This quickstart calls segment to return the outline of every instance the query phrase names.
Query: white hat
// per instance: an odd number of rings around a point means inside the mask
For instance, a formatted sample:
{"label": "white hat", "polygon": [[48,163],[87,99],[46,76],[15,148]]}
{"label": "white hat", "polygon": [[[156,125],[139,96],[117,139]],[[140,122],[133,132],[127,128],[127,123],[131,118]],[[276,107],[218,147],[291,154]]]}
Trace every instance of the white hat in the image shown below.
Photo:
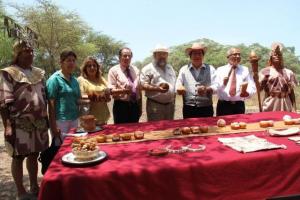
{"label": "white hat", "polygon": [[154,53],[159,52],[164,52],[169,53],[169,49],[165,46],[161,44],[157,44],[153,50],[152,52]]}

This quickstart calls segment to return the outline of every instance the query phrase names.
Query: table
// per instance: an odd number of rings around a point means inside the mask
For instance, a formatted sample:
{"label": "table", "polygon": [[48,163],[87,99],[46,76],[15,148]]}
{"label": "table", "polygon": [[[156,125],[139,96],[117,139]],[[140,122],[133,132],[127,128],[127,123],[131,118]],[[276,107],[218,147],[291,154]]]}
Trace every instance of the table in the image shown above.
{"label": "table", "polygon": [[[284,137],[270,137],[264,131],[259,132],[203,137],[198,137],[152,141],[136,143],[101,145],[101,149],[107,152],[109,156],[107,160],[97,165],[85,167],[74,167],[64,166],[61,162],[61,157],[70,151],[71,138],[66,139],[42,180],[39,198],[40,200],[97,199],[141,199],[145,200],[164,199],[219,199],[242,200],[264,199],[268,197],[300,193],[300,146]],[[215,125],[218,117],[212,118],[197,118],[182,120],[162,121],[147,123],[116,125],[107,125],[101,133],[106,134],[128,132],[138,130],[159,130],[183,126],[202,125]],[[264,138],[274,143],[287,145],[287,149],[282,149],[256,152],[245,154],[237,152],[223,145],[217,141],[218,137],[242,136],[251,134]],[[170,154],[164,157],[154,157],[147,154],[148,149],[159,147],[163,147],[169,144],[178,145],[191,144],[205,144],[207,149],[203,152],[194,152],[179,154]],[[262,120],[281,120],[284,115],[288,114],[293,117],[300,117],[300,114],[283,112],[265,112],[252,114],[224,116],[227,124],[235,121],[256,122]]]}

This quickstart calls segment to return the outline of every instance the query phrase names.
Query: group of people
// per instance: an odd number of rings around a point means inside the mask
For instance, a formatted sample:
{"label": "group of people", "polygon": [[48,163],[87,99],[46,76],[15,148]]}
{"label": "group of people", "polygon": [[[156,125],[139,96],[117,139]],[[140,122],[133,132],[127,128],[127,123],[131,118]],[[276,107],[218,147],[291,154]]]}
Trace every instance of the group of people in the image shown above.
{"label": "group of people", "polygon": [[[217,68],[203,62],[208,48],[202,44],[195,43],[185,50],[190,59],[189,63],[181,68],[177,77],[173,68],[168,62],[169,49],[162,45],[157,45],[153,51],[153,61],[140,70],[131,64],[133,54],[130,48],[125,47],[119,50],[119,64],[110,68],[107,82],[104,77],[100,65],[94,57],[87,57],[82,64],[80,77],[76,78],[73,73],[76,68],[77,55],[72,51],[63,51],[60,56],[60,70],[51,75],[47,82],[44,78],[44,71],[32,66],[33,60],[33,48],[25,42],[21,40],[14,45],[14,56],[12,65],[0,70],[0,106],[4,129],[5,143],[8,153],[13,157],[11,167],[12,173],[17,189],[19,199],[28,199],[37,194],[39,189],[37,178],[38,167],[37,160],[39,153],[49,147],[48,130],[49,126],[57,146],[71,129],[77,128],[80,115],[80,105],[87,101],[89,105],[89,113],[95,116],[98,124],[106,124],[110,116],[107,104],[113,98],[113,118],[115,124],[138,122],[142,112],[142,90],[145,90],[147,120],[150,121],[174,119],[176,93],[183,96],[183,118],[202,117],[210,117],[214,115],[212,95],[217,95],[218,99],[216,112],[217,116],[245,113],[245,100],[256,94],[257,86],[248,68],[241,65],[241,51],[237,48],[230,48],[227,53],[228,64]],[[293,88],[297,85],[296,75],[284,66],[282,52],[283,47],[279,42],[272,45],[269,60],[269,65],[260,71],[259,89],[265,91],[265,97],[263,101],[263,111],[274,111],[278,110],[293,111],[295,103],[294,92]],[[29,173],[30,183],[30,193],[26,191],[23,185],[23,161],[27,156],[26,165]]]}

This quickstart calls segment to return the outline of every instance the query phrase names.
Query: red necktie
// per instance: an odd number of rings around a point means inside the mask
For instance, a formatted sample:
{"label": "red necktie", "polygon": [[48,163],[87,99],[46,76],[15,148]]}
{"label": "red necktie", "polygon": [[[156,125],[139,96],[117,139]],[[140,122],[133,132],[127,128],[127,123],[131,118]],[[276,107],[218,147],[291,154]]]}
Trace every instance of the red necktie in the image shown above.
{"label": "red necktie", "polygon": [[232,71],[231,75],[232,73],[231,79],[231,83],[229,91],[230,96],[235,96],[236,94],[236,66],[232,66]]}

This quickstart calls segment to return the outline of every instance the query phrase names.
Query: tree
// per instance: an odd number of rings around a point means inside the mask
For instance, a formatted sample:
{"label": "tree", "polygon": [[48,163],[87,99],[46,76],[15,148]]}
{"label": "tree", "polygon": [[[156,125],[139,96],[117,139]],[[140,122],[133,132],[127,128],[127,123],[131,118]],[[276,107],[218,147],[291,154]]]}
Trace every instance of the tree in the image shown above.
{"label": "tree", "polygon": [[0,68],[6,67],[11,62],[12,56],[12,50],[13,40],[7,37],[7,35],[5,31],[5,28],[3,24],[4,16],[6,14],[4,9],[2,5],[3,5],[1,0],[0,1],[0,22],[1,20],[0,28],[1,32],[0,33]]}
{"label": "tree", "polygon": [[102,63],[104,72],[107,72],[109,68],[110,67],[118,63],[118,53],[121,48],[125,45],[125,43],[121,41],[117,41],[111,37],[107,35],[95,32],[90,32],[86,39],[86,43],[94,44],[96,49],[95,56],[98,60]]}
{"label": "tree", "polygon": [[[37,0],[37,5],[35,6],[22,7],[16,6],[15,7],[18,11],[18,16],[25,25],[29,27],[33,30],[38,34],[38,39],[39,47],[37,48],[35,64],[39,66],[45,68],[46,74],[50,74],[56,71],[56,67],[58,63],[60,54],[63,50],[67,49],[74,50],[74,51],[79,50],[81,56],[78,58],[82,59],[82,55],[88,55],[94,53],[96,49],[92,47],[94,46],[84,44],[84,36],[89,32],[90,28],[87,26],[85,24],[76,13],[69,12],[67,11],[63,12],[58,6],[47,0]],[[78,59],[79,62],[83,60]]]}
{"label": "tree", "polygon": [[[228,49],[234,46],[230,45],[223,45],[216,42],[212,40],[207,39],[203,38],[205,39],[200,39],[196,40],[183,44],[171,47],[170,46],[169,62],[174,68],[178,72],[181,67],[189,63],[189,57],[185,53],[185,49],[195,42],[200,42],[205,44],[208,48],[208,49],[204,58],[204,62],[212,65],[216,68],[220,66],[225,65],[227,62],[226,54]],[[248,60],[248,57],[251,51],[251,50],[255,50],[257,55],[261,57],[259,64],[260,68],[264,67],[268,64],[269,56],[270,49],[261,45],[257,43],[254,43],[248,46],[244,44],[235,45],[234,47],[237,47],[241,49],[241,64],[250,67],[250,64]],[[300,74],[299,66],[300,62],[299,58],[295,54],[295,47],[285,47],[283,53],[285,66],[294,71],[295,73]],[[151,57],[148,57],[138,64],[141,66],[144,66],[151,61]]]}
{"label": "tree", "polygon": [[21,7],[16,5],[14,6],[18,11],[18,17],[25,25],[29,27],[38,34],[38,39],[39,45],[36,50],[35,65],[44,68],[46,72],[46,75],[52,74],[56,70],[59,60],[59,56],[62,51],[67,49],[75,51],[77,55],[79,66],[86,56],[93,56],[103,63],[104,69],[107,72],[108,67],[117,63],[117,59],[118,51],[125,43],[118,41],[107,35],[95,32],[83,22],[79,16],[75,13],[61,10],[60,8],[49,0],[37,0],[37,5],[33,6]]}

